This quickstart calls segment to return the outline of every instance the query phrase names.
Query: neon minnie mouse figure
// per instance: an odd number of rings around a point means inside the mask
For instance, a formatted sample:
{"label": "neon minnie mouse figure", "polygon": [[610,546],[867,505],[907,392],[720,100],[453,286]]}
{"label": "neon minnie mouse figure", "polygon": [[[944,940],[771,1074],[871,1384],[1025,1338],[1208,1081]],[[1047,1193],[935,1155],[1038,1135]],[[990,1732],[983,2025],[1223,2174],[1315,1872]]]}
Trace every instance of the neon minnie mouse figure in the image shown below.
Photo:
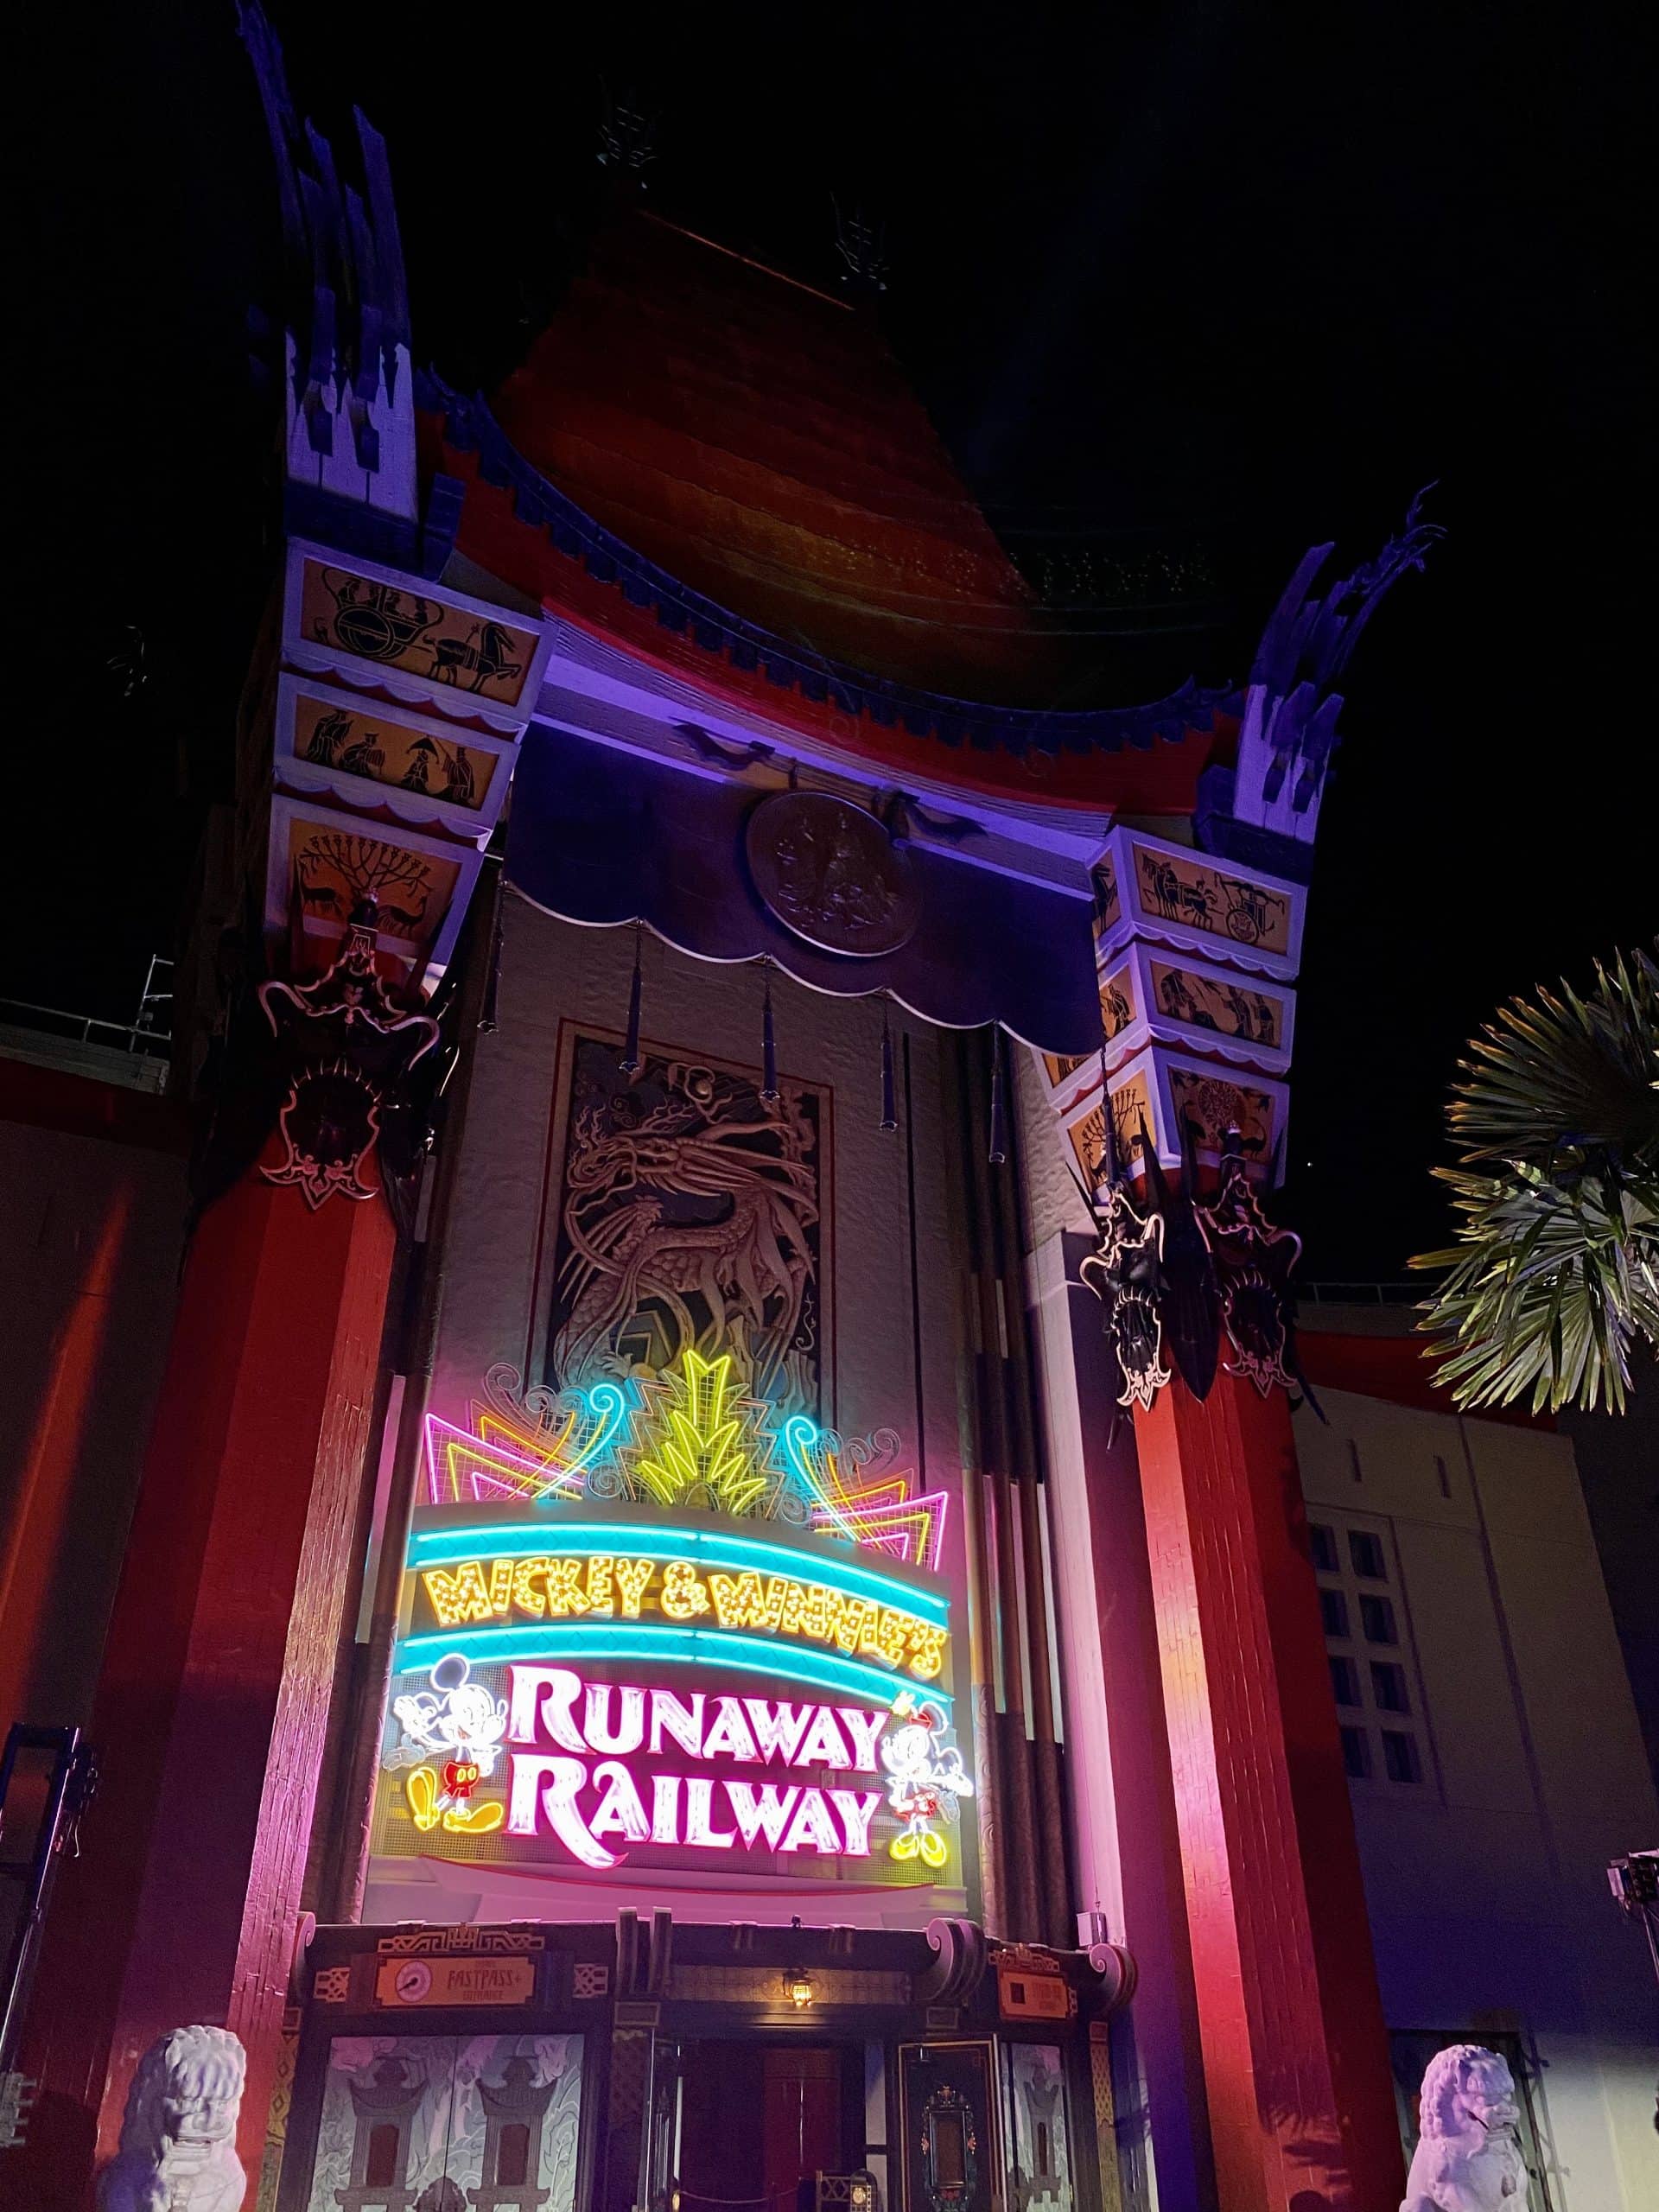
{"label": "neon minnie mouse figure", "polygon": [[410,1758],[444,1758],[441,1775],[431,1764],[417,1764],[404,1783],[404,1792],[416,1827],[426,1832],[442,1821],[445,1830],[486,1834],[501,1825],[505,1808],[499,1801],[473,1802],[476,1783],[493,1774],[508,1724],[508,1705],[481,1684],[469,1680],[470,1664],[462,1655],[450,1654],[431,1669],[432,1693],[405,1694],[394,1700],[393,1711],[405,1738],[389,1764],[403,1764]]}
{"label": "neon minnie mouse figure", "polygon": [[945,1839],[932,1824],[938,1819],[957,1820],[960,1798],[973,1796],[973,1788],[957,1745],[944,1743],[944,1719],[938,1707],[927,1703],[916,1709],[906,1697],[893,1709],[905,1715],[904,1724],[885,1737],[880,1747],[881,1759],[889,1774],[888,1807],[906,1824],[889,1843],[889,1854],[899,1860],[918,1856],[931,1867],[943,1866],[949,1853]]}

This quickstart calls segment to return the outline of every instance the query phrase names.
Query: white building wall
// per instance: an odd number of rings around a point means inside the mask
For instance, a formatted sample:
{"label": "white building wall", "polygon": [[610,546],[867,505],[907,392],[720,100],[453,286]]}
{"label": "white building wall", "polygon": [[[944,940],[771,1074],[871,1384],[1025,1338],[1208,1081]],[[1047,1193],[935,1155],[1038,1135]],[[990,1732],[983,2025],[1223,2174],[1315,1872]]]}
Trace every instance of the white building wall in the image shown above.
{"label": "white building wall", "polygon": [[1321,1392],[1328,1427],[1305,1409],[1296,1417],[1296,1440],[1311,1521],[1387,1529],[1425,1709],[1428,1764],[1420,1787],[1376,1778],[1351,1785],[1385,2009],[1393,2030],[1516,2031],[1534,2046],[1541,2071],[1543,2145],[1553,2212],[1643,2212],[1659,2202],[1659,2142],[1653,2124],[1659,2004],[1644,1942],[1612,1903],[1604,1870],[1611,1859],[1659,1837],[1659,1812],[1568,1440],[1541,1431],[1410,1409],[1333,1389]]}

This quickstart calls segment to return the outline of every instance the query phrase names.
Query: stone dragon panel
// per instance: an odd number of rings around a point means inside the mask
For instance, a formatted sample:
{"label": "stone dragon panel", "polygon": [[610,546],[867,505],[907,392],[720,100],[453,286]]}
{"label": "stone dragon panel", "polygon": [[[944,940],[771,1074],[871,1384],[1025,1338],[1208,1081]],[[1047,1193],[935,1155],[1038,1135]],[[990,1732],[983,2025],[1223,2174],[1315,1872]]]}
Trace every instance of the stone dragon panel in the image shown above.
{"label": "stone dragon panel", "polygon": [[820,1414],[824,1401],[827,1190],[830,1090],[783,1077],[776,1101],[761,1099],[760,1071],[724,1065],[689,1051],[648,1047],[632,1076],[620,1071],[616,1041],[579,1033],[569,1043],[563,1155],[557,1198],[547,1370],[557,1388],[668,1369],[686,1351],[735,1351],[753,1395],[784,1409]]}

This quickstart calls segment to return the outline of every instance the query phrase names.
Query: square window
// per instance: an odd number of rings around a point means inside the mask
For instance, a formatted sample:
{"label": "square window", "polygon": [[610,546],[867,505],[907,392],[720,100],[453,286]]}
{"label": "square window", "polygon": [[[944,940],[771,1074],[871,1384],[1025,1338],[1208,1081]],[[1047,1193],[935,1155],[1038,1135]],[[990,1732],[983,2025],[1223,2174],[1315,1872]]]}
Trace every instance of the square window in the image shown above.
{"label": "square window", "polygon": [[1347,1637],[1350,1633],[1346,1599],[1341,1592],[1321,1588],[1319,1593],[1324,1632],[1326,1637]]}
{"label": "square window", "polygon": [[1334,1529],[1319,1524],[1310,1524],[1309,1532],[1311,1553],[1316,1568],[1319,1572],[1334,1573],[1339,1572],[1339,1560]]}
{"label": "square window", "polygon": [[1353,1708],[1361,1707],[1357,1668],[1351,1658],[1331,1655],[1328,1661],[1335,1700],[1338,1706]]}
{"label": "square window", "polygon": [[1366,1731],[1360,1727],[1344,1726],[1340,1731],[1344,1766],[1347,1775],[1352,1778],[1368,1778],[1372,1770],[1370,1741]]}
{"label": "square window", "polygon": [[1375,1643],[1392,1645],[1398,1642],[1394,1611],[1391,1602],[1386,1598],[1363,1594],[1358,1598],[1362,1624],[1366,1641]]}
{"label": "square window", "polygon": [[1382,1732],[1385,1770],[1389,1780],[1397,1783],[1414,1784],[1421,1782],[1421,1768],[1417,1745],[1410,1735],[1401,1731],[1384,1729]]}
{"label": "square window", "polygon": [[1395,1662],[1372,1661],[1370,1669],[1374,1701],[1379,1711],[1403,1714],[1410,1713],[1410,1707],[1404,1669]]}
{"label": "square window", "polygon": [[1384,1581],[1388,1579],[1384,1550],[1380,1538],[1373,1533],[1352,1529],[1349,1533],[1350,1554],[1355,1573],[1363,1579]]}

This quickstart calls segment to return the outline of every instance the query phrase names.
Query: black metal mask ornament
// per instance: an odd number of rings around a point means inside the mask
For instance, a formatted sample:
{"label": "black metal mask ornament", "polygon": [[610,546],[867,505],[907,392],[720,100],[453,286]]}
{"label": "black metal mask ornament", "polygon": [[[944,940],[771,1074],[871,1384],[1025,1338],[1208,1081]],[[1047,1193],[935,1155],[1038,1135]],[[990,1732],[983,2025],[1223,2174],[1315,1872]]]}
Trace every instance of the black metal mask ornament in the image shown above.
{"label": "black metal mask ornament", "polygon": [[429,1015],[400,1010],[375,969],[376,928],[372,901],[355,909],[340,951],[324,975],[306,985],[271,980],[258,987],[257,996],[273,1036],[289,1060],[289,1089],[277,1121],[287,1155],[280,1165],[260,1169],[264,1179],[277,1185],[296,1185],[312,1211],[336,1194],[359,1201],[376,1196],[378,1187],[362,1181],[362,1166],[381,1133],[383,1115],[409,1072],[438,1042],[441,1026]]}
{"label": "black metal mask ornament", "polygon": [[1114,1179],[1096,1211],[1102,1240],[1098,1250],[1079,1263],[1078,1275],[1103,1301],[1104,1333],[1116,1364],[1120,1386],[1115,1402],[1123,1408],[1136,1404],[1149,1411],[1157,1391],[1169,1383],[1172,1376],[1163,1360],[1163,1331],[1158,1306],[1163,1292],[1164,1220],[1155,1209],[1142,1214],[1121,1181]]}
{"label": "black metal mask ornament", "polygon": [[1301,1251],[1301,1240],[1292,1231],[1272,1225],[1262,1212],[1238,1146],[1238,1132],[1227,1132],[1217,1192],[1193,1210],[1212,1265],[1226,1332],[1235,1355],[1223,1362],[1227,1372],[1247,1378],[1265,1398],[1275,1384],[1294,1392],[1299,1386],[1293,1338],[1294,1301],[1288,1280]]}
{"label": "black metal mask ornament", "polygon": [[[1217,1370],[1222,1313],[1211,1250],[1183,1173],[1181,1187],[1172,1189],[1143,1120],[1137,1135],[1146,1165],[1147,1196],[1163,1224],[1163,1289],[1160,1309],[1166,1337],[1175,1366],[1195,1398],[1203,1402],[1212,1386]],[[1190,1132],[1184,1132],[1185,1156],[1193,1151]]]}

